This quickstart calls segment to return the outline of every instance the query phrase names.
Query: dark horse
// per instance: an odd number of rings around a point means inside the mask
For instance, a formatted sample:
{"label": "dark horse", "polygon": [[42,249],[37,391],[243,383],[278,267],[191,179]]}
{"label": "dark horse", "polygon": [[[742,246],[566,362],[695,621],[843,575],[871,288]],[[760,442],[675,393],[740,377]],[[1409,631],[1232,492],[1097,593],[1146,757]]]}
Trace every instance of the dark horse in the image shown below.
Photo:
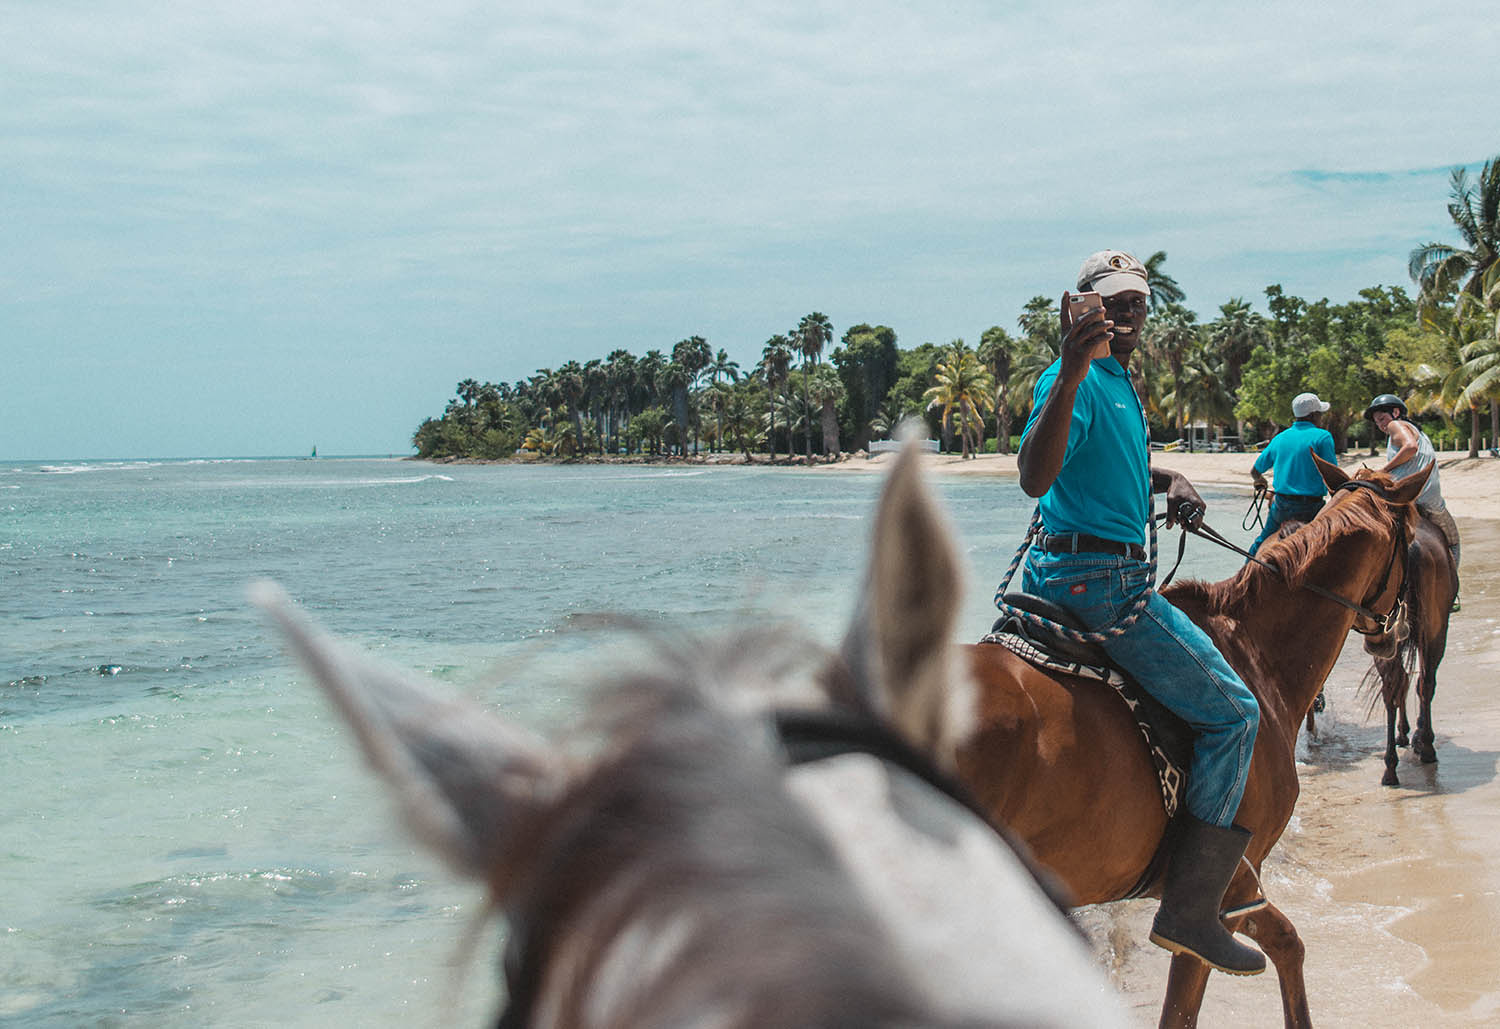
{"label": "dark horse", "polygon": [[[1382,785],[1399,786],[1397,747],[1409,745],[1423,764],[1437,763],[1431,709],[1436,687],[1437,669],[1444,656],[1457,579],[1446,538],[1436,526],[1423,517],[1410,544],[1405,613],[1395,631],[1366,641],[1366,648],[1374,657],[1372,675],[1379,681],[1386,714],[1386,742]],[[1416,684],[1419,707],[1415,734],[1410,736],[1407,702],[1413,680]]]}
{"label": "dark horse", "polygon": [[[1332,668],[1352,627],[1373,631],[1369,621],[1312,586],[1383,616],[1394,608],[1403,581],[1401,554],[1419,519],[1412,502],[1426,480],[1426,473],[1396,483],[1384,474],[1361,469],[1353,480],[1336,466],[1317,462],[1334,495],[1326,507],[1297,533],[1265,543],[1258,555],[1269,567],[1253,562],[1222,583],[1189,581],[1172,584],[1164,594],[1206,631],[1259,699],[1261,716],[1248,782],[1235,822],[1254,832],[1245,857],[1224,898],[1227,926],[1257,941],[1278,972],[1286,1026],[1311,1025],[1302,970],[1304,947],[1293,925],[1274,904],[1263,904],[1258,869],[1290,820],[1299,792],[1294,746],[1301,722]],[[996,819],[1029,844],[1037,860],[1056,875],[1082,905],[1130,897],[1160,846],[1167,823],[1155,769],[1127,707],[1111,689],[1096,682],[1042,672],[1001,645],[981,644],[968,648],[969,665],[979,686],[973,732],[959,747],[960,775]],[[1210,968],[1191,955],[1173,956],[1160,1025],[1195,1026]],[[1160,877],[1140,895],[1159,895]]]}
{"label": "dark horse", "polygon": [[838,653],[788,646],[783,626],[714,643],[658,641],[659,660],[623,670],[576,736],[543,740],[481,707],[368,661],[318,632],[274,586],[256,593],[351,727],[370,765],[390,783],[410,828],[460,873],[481,882],[509,930],[505,963],[508,1002],[499,1026],[611,1027],[950,1026],[1125,1026],[1125,1012],[1084,942],[1025,861],[933,764],[950,766],[967,694],[951,640],[959,604],[958,560],[944,522],[921,487],[917,454],[902,454],[882,496],[860,608]]}

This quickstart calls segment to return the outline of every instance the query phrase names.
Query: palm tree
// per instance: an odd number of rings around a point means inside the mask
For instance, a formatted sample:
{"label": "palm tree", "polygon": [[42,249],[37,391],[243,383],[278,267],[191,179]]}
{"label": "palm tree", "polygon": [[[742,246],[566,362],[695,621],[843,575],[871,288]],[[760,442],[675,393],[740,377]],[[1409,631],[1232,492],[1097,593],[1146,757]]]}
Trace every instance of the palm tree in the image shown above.
{"label": "palm tree", "polygon": [[992,326],[982,334],[977,356],[991,373],[995,384],[994,409],[996,419],[997,453],[1009,455],[1013,408],[1011,390],[1013,373],[1019,360],[1023,357],[1027,348],[1027,341],[1014,339],[1000,326]]}
{"label": "palm tree", "polygon": [[[1226,423],[1233,417],[1234,397],[1226,382],[1223,359],[1219,354],[1205,347],[1195,347],[1185,356],[1182,378],[1172,393],[1163,398],[1163,402],[1183,411],[1189,422],[1202,420],[1208,428]],[[1189,449],[1192,450],[1192,434],[1188,432]]]}
{"label": "palm tree", "polygon": [[1196,313],[1176,303],[1170,303],[1161,315],[1154,317],[1143,335],[1144,363],[1165,363],[1171,373],[1171,389],[1162,391],[1165,396],[1171,396],[1175,399],[1173,423],[1181,434],[1183,430],[1183,392],[1181,388],[1185,359],[1200,345]]}
{"label": "palm tree", "polygon": [[[1243,368],[1258,347],[1270,345],[1271,335],[1267,321],[1262,315],[1251,310],[1250,304],[1242,298],[1234,298],[1220,306],[1221,316],[1208,325],[1208,341],[1222,362],[1222,377],[1225,390],[1231,394],[1237,393],[1242,382]],[[1235,430],[1243,437],[1243,425]]]}
{"label": "palm tree", "polygon": [[594,442],[601,456],[605,451],[606,440],[605,421],[608,402],[608,372],[603,360],[596,358],[588,361],[583,365],[584,393],[584,403],[589,411],[594,430]]}
{"label": "palm tree", "polygon": [[687,457],[688,442],[689,416],[687,401],[687,389],[693,378],[687,367],[677,360],[673,360],[662,370],[661,383],[671,400],[672,421],[670,426],[675,430],[679,456]]}
{"label": "palm tree", "polygon": [[747,463],[751,462],[752,458],[750,449],[758,434],[758,419],[754,392],[759,388],[748,378],[744,383],[738,383],[728,386],[719,383],[715,388],[726,390],[721,417],[722,430],[727,439],[743,453]]}
{"label": "palm tree", "polygon": [[576,361],[569,361],[558,369],[554,380],[557,385],[567,409],[566,417],[571,420],[573,429],[572,438],[580,447],[583,441],[582,402],[586,389],[584,370]]}
{"label": "palm tree", "polygon": [[910,415],[914,416],[915,412],[904,410],[900,398],[891,397],[879,407],[875,416],[868,425],[872,438],[889,439],[892,432]]}
{"label": "palm tree", "polygon": [[[1486,303],[1495,293],[1485,288],[1486,276],[1500,259],[1500,155],[1484,163],[1476,183],[1471,183],[1463,166],[1452,170],[1448,211],[1467,248],[1433,242],[1414,248],[1409,257],[1409,273],[1419,289],[1417,310],[1424,321],[1432,321],[1436,309],[1456,294],[1468,296],[1469,301],[1495,310],[1500,303]],[[1478,404],[1482,399],[1489,399],[1492,426],[1500,427],[1493,385],[1475,390],[1466,385],[1461,391],[1471,413],[1471,456],[1477,456]],[[1456,319],[1462,325],[1470,311],[1455,311]]]}
{"label": "palm tree", "polygon": [[[820,412],[812,407],[797,391],[788,389],[774,398],[774,411],[779,413],[781,422],[787,428],[789,442],[800,431],[806,429],[809,433],[812,422],[818,418]],[[777,414],[767,414],[767,425],[774,423]]]}
{"label": "palm tree", "polygon": [[1167,258],[1166,251],[1156,251],[1144,262],[1150,294],[1149,302],[1150,310],[1153,314],[1160,308],[1172,304],[1181,304],[1185,298],[1185,294],[1174,278],[1162,271],[1162,266]]}
{"label": "palm tree", "polygon": [[[691,413],[688,408],[687,391],[695,385],[712,360],[712,351],[710,345],[703,337],[694,335],[675,344],[672,353],[672,363],[680,367],[681,374],[673,373],[671,382],[675,418],[683,435],[684,448],[682,453],[686,455],[686,433],[691,420]],[[693,441],[695,454],[697,450],[697,434],[694,430]]]}
{"label": "palm tree", "polygon": [[[803,359],[803,399],[805,408],[810,407],[809,392],[809,375],[811,366],[816,365],[824,348],[833,339],[833,327],[826,315],[815,311],[803,317],[794,331],[790,334]],[[805,424],[805,459],[811,463],[811,418]]]}
{"label": "palm tree", "polygon": [[982,431],[984,413],[993,408],[994,380],[989,371],[980,362],[974,352],[968,349],[962,340],[954,340],[937,365],[935,385],[923,394],[930,407],[941,407],[944,426],[951,424],[955,411],[958,415],[962,458],[971,458],[970,442],[973,437],[976,451]]}
{"label": "palm tree", "polygon": [[820,366],[812,377],[810,396],[811,401],[820,411],[822,434],[822,448],[825,456],[835,457],[840,453],[837,407],[844,397],[846,391],[842,380],[834,369],[828,366]]}
{"label": "palm tree", "polygon": [[[703,371],[708,376],[712,386],[718,386],[723,378],[733,384],[739,381],[739,364],[729,359],[726,351],[721,348]],[[710,394],[713,398],[715,417],[715,444],[714,448],[716,452],[722,449],[722,402],[725,395],[716,389],[711,389]]]}
{"label": "palm tree", "polygon": [[626,350],[617,348],[608,355],[605,367],[610,414],[609,419],[609,449],[611,453],[618,453],[620,435],[630,416],[630,396],[635,387],[637,364],[635,357]]}
{"label": "palm tree", "polygon": [[632,403],[632,413],[637,414],[651,406],[663,404],[670,399],[663,384],[664,376],[669,360],[660,350],[651,349],[637,363],[635,386],[635,396]]}
{"label": "palm tree", "polygon": [[1426,307],[1445,300],[1461,290],[1478,299],[1482,292],[1484,275],[1500,256],[1500,155],[1484,164],[1477,183],[1470,183],[1465,168],[1453,168],[1448,211],[1468,249],[1435,242],[1424,244],[1414,249],[1409,256],[1409,273],[1419,288],[1418,307]]}
{"label": "palm tree", "polygon": [[[763,348],[760,366],[767,383],[769,394],[767,441],[770,458],[774,462],[776,454],[775,439],[775,421],[776,399],[780,390],[784,389],[789,377],[792,354],[791,342],[787,336],[779,334],[770,338]],[[789,434],[789,457],[791,447]]]}
{"label": "palm tree", "polygon": [[1058,309],[1058,302],[1044,295],[1036,295],[1026,302],[1017,320],[1018,329],[1028,341],[1051,350],[1055,357],[1058,352],[1060,340],[1060,325]]}

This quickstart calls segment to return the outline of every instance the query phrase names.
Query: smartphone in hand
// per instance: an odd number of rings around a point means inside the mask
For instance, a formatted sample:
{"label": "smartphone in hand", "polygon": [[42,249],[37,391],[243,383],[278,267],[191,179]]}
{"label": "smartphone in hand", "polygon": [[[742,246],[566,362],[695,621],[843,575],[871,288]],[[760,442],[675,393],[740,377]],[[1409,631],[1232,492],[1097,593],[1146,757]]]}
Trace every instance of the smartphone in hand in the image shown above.
{"label": "smartphone in hand", "polygon": [[[1067,300],[1071,325],[1075,325],[1093,310],[1103,310],[1102,296],[1097,292],[1089,291],[1069,295]],[[1105,339],[1095,349],[1089,358],[1098,359],[1110,355],[1109,339]]]}

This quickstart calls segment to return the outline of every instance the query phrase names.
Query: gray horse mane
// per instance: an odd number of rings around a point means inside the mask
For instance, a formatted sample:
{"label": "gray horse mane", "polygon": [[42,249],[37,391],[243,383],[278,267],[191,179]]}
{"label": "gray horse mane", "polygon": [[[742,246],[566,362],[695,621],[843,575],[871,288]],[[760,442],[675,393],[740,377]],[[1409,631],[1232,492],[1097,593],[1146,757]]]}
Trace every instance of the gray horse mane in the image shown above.
{"label": "gray horse mane", "polygon": [[[716,1012],[718,1024],[738,1026],[938,1024],[819,828],[783,786],[784,766],[764,720],[732,711],[712,697],[681,660],[669,660],[657,675],[633,676],[604,692],[594,710],[594,721],[610,742],[610,753],[591,767],[540,826],[535,878],[518,891],[522,903],[507,914],[525,937],[523,960],[512,965],[512,990],[538,992],[549,1024],[699,1024],[704,1012]],[[590,984],[584,993],[547,998],[544,982],[526,982],[526,967],[545,972],[563,963],[574,981]],[[745,651],[728,646],[713,660],[693,659],[702,669],[734,669]]]}

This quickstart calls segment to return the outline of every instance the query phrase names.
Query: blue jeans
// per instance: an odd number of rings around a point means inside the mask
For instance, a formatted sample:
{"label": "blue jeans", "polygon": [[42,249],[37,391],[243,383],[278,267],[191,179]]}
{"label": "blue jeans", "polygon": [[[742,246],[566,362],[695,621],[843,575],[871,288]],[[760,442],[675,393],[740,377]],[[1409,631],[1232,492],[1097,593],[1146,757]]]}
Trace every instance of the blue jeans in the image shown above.
{"label": "blue jeans", "polygon": [[1153,589],[1149,563],[1102,553],[1050,554],[1031,548],[1024,564],[1023,589],[1071,610],[1091,632],[1107,629],[1128,613],[1136,596],[1146,594],[1146,611],[1121,635],[1101,644],[1110,657],[1156,699],[1191,725],[1196,734],[1185,800],[1186,809],[1198,819],[1219,826],[1231,826],[1244,791],[1259,720],[1259,704],[1204,631]]}
{"label": "blue jeans", "polygon": [[1262,543],[1273,535],[1285,521],[1292,520],[1303,522],[1310,521],[1323,508],[1325,498],[1310,496],[1276,493],[1273,497],[1262,531],[1248,549],[1250,555],[1255,555]]}

